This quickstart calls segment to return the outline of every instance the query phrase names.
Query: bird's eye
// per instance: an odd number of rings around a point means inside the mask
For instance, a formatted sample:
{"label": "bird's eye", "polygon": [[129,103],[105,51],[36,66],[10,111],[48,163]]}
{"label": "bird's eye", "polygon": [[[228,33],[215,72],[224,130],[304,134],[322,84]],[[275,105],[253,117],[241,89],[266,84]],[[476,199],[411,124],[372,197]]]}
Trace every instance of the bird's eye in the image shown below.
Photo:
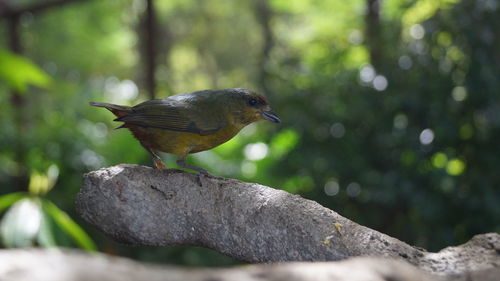
{"label": "bird's eye", "polygon": [[248,103],[250,106],[255,106],[257,104],[257,100],[254,98],[253,98],[249,100]]}

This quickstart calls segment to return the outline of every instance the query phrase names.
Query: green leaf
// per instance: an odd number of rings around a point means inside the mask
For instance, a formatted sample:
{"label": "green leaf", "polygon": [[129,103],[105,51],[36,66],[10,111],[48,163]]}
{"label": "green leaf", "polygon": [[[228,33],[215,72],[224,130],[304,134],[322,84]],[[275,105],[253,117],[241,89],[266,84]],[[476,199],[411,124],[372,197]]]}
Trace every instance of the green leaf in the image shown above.
{"label": "green leaf", "polygon": [[0,236],[2,239],[3,245],[7,247],[30,247],[34,245],[34,240],[39,231],[42,219],[42,214],[40,205],[40,201],[36,198],[25,198],[15,203],[7,212],[0,223]]}
{"label": "green leaf", "polygon": [[294,148],[299,142],[300,138],[297,132],[291,129],[286,129],[281,131],[272,138],[271,145],[271,151],[274,157],[278,158],[286,154]]}
{"label": "green leaf", "polygon": [[14,192],[16,193],[11,193],[4,195],[0,196],[0,212],[1,212],[6,208],[7,208],[21,199],[25,198],[29,195],[28,194],[21,192]]}
{"label": "green leaf", "polygon": [[40,246],[47,247],[54,247],[58,246],[55,240],[53,230],[53,222],[48,214],[44,208],[41,209],[43,210],[42,215],[43,215],[42,220],[39,231],[37,237],[37,241]]}
{"label": "green leaf", "polygon": [[414,24],[422,22],[428,19],[437,13],[436,12],[442,9],[447,9],[451,8],[455,4],[460,1],[454,0],[420,0],[416,1],[414,5],[406,10],[402,17],[403,23],[408,27]]}
{"label": "green leaf", "polygon": [[75,222],[63,211],[50,201],[44,199],[42,202],[43,209],[47,212],[59,227],[74,240],[75,243],[81,248],[88,251],[96,251],[97,249],[93,241],[79,225]]}
{"label": "green leaf", "polygon": [[3,80],[13,89],[20,92],[26,92],[29,84],[41,87],[46,87],[51,83],[51,78],[41,69],[28,59],[10,52],[4,50],[0,50],[0,80]]}

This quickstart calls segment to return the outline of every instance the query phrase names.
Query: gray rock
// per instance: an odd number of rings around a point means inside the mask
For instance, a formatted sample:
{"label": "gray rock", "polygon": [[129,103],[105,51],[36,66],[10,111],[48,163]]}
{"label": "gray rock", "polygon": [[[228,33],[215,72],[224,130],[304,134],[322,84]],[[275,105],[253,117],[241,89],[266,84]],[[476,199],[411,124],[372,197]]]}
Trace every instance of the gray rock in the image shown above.
{"label": "gray rock", "polygon": [[411,246],[394,238],[355,223],[313,201],[279,190],[257,184],[210,176],[197,175],[173,169],[160,170],[136,165],[119,165],[90,172],[84,176],[84,182],[76,201],[78,213],[87,221],[115,240],[130,244],[164,246],[181,244],[207,247],[227,255],[249,263],[304,261],[333,261],[360,256],[371,256],[405,261],[427,272],[443,275],[456,276],[500,267],[500,235],[495,233],[479,235],[460,246],[447,248],[437,253],[431,253]]}

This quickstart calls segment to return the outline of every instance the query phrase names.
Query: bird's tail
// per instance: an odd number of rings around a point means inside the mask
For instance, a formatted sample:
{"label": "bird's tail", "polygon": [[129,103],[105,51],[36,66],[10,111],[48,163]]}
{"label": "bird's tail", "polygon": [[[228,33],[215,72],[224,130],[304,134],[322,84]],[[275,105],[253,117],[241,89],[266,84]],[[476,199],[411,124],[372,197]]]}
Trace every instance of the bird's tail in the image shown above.
{"label": "bird's tail", "polygon": [[88,104],[92,105],[90,106],[103,107],[107,109],[117,116],[117,117],[121,117],[126,115],[132,112],[132,108],[128,106],[124,106],[106,103],[96,102],[91,102]]}

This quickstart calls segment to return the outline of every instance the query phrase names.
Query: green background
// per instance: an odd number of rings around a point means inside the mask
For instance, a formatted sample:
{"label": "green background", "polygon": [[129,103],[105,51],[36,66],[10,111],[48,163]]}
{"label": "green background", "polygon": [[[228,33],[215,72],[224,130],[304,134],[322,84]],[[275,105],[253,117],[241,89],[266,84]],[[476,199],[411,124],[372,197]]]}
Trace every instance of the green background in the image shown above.
{"label": "green background", "polygon": [[[214,0],[159,0],[155,2],[158,27],[155,42],[158,48],[157,97],[204,89],[243,87],[265,93],[283,123],[258,122],[247,127],[235,138],[215,149],[190,156],[188,162],[205,168],[213,174],[271,186],[314,200],[350,219],[414,245],[433,251],[465,242],[475,234],[500,231],[500,92],[500,2],[493,0],[387,0],[379,2],[377,18],[366,9],[375,1],[315,0],[230,1]],[[139,25],[144,18],[145,0],[118,0],[114,1],[84,1],[50,9],[42,13],[21,14],[19,31],[23,47],[23,58],[8,52],[8,21],[0,19],[0,195],[29,190],[65,211],[88,233],[100,251],[147,261],[192,265],[226,265],[238,262],[207,249],[188,247],[131,247],[115,243],[81,220],[74,211],[74,202],[84,172],[121,163],[153,164],[147,153],[126,130],[114,130],[113,115],[105,110],[88,106],[89,100],[131,105],[146,100],[144,60],[144,33]],[[53,244],[34,239],[26,245],[83,246],[54,218],[46,228],[52,234]],[[50,168],[58,173],[50,181],[51,192],[37,192],[36,174],[47,180]],[[168,167],[176,167],[174,157],[161,154]],[[13,102],[14,91],[25,100],[23,104]],[[19,7],[37,1],[15,1]],[[4,241],[3,246],[16,246]]]}

